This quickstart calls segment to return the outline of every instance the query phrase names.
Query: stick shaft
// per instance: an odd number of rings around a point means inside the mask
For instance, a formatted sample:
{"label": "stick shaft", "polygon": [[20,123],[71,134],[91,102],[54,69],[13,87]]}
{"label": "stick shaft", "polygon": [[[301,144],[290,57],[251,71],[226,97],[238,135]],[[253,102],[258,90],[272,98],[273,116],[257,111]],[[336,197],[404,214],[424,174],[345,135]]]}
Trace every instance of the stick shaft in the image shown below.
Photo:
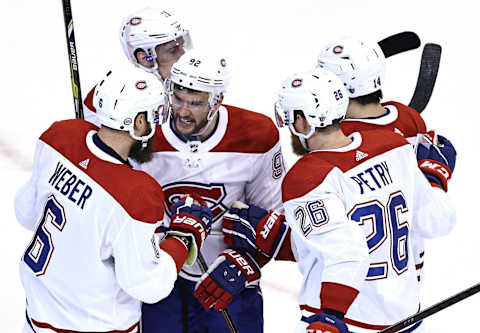
{"label": "stick shaft", "polygon": [[399,322],[378,332],[380,333],[393,333],[405,328],[417,322],[434,314],[475,294],[480,292],[480,283],[450,297],[427,308],[411,316],[406,318]]}
{"label": "stick shaft", "polygon": [[76,47],[75,39],[71,6],[70,0],[62,0],[62,4],[65,24],[66,37],[69,60],[71,81],[75,112],[75,117],[83,119],[84,117],[83,112],[81,92],[80,85],[80,80]]}

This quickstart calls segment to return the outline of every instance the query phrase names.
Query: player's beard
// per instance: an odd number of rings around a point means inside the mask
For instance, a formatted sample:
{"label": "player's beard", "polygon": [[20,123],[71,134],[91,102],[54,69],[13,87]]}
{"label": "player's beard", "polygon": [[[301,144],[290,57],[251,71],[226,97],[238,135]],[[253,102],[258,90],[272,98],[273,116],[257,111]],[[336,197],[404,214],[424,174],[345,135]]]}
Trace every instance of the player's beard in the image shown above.
{"label": "player's beard", "polygon": [[308,152],[303,146],[300,141],[299,137],[292,133],[291,134],[291,143],[292,149],[294,153],[295,154],[299,156],[303,156],[307,154],[308,154]]}
{"label": "player's beard", "polygon": [[[144,148],[142,141],[138,140],[133,144],[131,148],[128,156],[140,164],[151,161],[153,157],[153,141],[154,135],[147,142],[147,144]],[[151,124],[145,131],[141,136],[145,136],[152,131]]]}
{"label": "player's beard", "polygon": [[205,118],[198,122],[197,122],[193,117],[189,119],[191,120],[196,124],[191,132],[192,133],[185,134],[181,132],[180,131],[177,127],[177,125],[176,125],[179,120],[180,116],[177,114],[173,113],[173,121],[175,129],[177,133],[186,138],[193,135],[197,135],[203,131],[208,124],[208,121],[206,117]]}
{"label": "player's beard", "polygon": [[147,146],[144,148],[142,147],[143,145],[141,141],[136,141],[132,146],[129,153],[129,157],[131,158],[140,164],[151,161],[153,157],[153,137],[147,141]]}

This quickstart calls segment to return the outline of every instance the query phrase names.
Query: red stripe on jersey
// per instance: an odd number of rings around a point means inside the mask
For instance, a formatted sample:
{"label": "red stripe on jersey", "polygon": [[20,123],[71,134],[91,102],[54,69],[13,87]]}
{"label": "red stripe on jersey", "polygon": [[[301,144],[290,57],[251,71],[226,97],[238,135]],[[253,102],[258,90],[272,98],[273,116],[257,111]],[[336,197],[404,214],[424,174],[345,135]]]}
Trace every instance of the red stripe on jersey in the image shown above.
{"label": "red stripe on jersey", "polygon": [[232,106],[224,105],[228,112],[228,121],[226,133],[218,145],[211,150],[213,152],[228,152],[251,153],[265,153],[274,147],[279,142],[279,134],[278,130],[270,118],[262,114]]}
{"label": "red stripe on jersey", "polygon": [[358,295],[359,291],[349,286],[337,283],[331,282],[322,282],[320,297],[322,308],[330,309],[338,311],[344,314],[347,312],[350,306]]}
{"label": "red stripe on jersey", "polygon": [[[373,325],[360,322],[356,321],[346,318],[344,318],[344,322],[358,327],[375,330],[381,330],[388,327],[389,326],[381,325]],[[304,310],[309,311],[309,312],[318,314],[323,312],[321,309],[309,306],[310,305],[303,304],[301,305],[300,306],[300,310]]]}
{"label": "red stripe on jersey", "polygon": [[[362,139],[362,143],[358,148],[343,152],[319,151],[310,153],[304,156],[289,170],[284,179],[282,185],[282,201],[286,202],[292,199],[303,196],[320,185],[326,177],[335,167],[340,169],[344,173],[369,159],[386,152],[404,145],[408,145],[408,142],[401,136],[390,131],[378,130],[360,132]],[[358,150],[367,155],[359,161],[356,160],[356,154]]]}
{"label": "red stripe on jersey", "polygon": [[[134,170],[125,164],[115,164],[101,159],[91,153],[86,144],[86,136],[89,131],[99,129],[95,125],[80,119],[57,121],[46,131],[41,135],[40,139],[61,154],[81,171],[90,177],[116,200],[128,213],[133,219],[148,223],[155,223],[163,219],[164,211],[164,198],[161,186],[149,175],[141,171]],[[90,158],[87,169],[79,168],[79,163]]]}
{"label": "red stripe on jersey", "polygon": [[160,243],[160,248],[169,254],[175,262],[177,270],[177,274],[180,272],[187,258],[188,254],[188,250],[183,242],[175,237],[170,237],[172,238],[168,238]]}
{"label": "red stripe on jersey", "polygon": [[[390,326],[391,325],[379,325],[369,324],[353,320],[345,317],[344,320],[345,323],[358,327],[359,327],[372,330],[381,330],[386,328]],[[303,304],[299,306],[301,307],[299,309],[308,311],[312,313],[324,313],[321,309],[309,306],[310,305]],[[417,313],[420,311],[420,303],[419,306]]]}
{"label": "red stripe on jersey", "polygon": [[94,93],[96,86],[94,86],[89,92],[86,97],[84,101],[85,106],[91,111],[94,112],[96,112],[96,109],[93,104],[93,99]]}
{"label": "red stripe on jersey", "polygon": [[[34,325],[39,328],[44,328],[49,329],[57,333],[80,333],[82,332],[72,330],[60,329],[53,326],[47,323],[39,322],[33,319],[31,319]],[[127,333],[134,332],[135,329],[139,329],[139,322],[137,322],[129,328],[125,330],[120,330],[106,331],[103,333]],[[103,332],[98,332],[101,333]]]}
{"label": "red stripe on jersey", "polygon": [[398,111],[398,116],[396,120],[390,124],[382,125],[371,123],[369,123],[367,119],[360,119],[359,121],[355,121],[355,119],[350,119],[341,122],[341,128],[345,135],[349,135],[354,132],[368,130],[381,129],[393,131],[396,129],[402,132],[405,137],[413,137],[420,133],[426,133],[426,126],[424,121],[417,111],[403,104],[393,101],[389,101],[381,104],[385,107],[390,105],[396,107]]}
{"label": "red stripe on jersey", "polygon": [[174,147],[169,144],[165,137],[164,133],[163,133],[161,125],[157,125],[153,141],[153,149],[155,152],[172,151],[178,151]]}

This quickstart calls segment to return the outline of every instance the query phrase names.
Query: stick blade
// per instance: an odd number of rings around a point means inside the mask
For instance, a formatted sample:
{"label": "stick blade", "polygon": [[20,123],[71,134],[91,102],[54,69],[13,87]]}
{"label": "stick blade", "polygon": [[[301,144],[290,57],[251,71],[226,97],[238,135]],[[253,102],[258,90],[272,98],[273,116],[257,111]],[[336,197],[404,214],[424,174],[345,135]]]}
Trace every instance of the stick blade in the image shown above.
{"label": "stick blade", "polygon": [[427,43],[424,47],[422,55],[418,78],[415,90],[409,104],[409,107],[413,108],[420,113],[425,109],[431,97],[435,84],[439,68],[441,56],[441,46],[433,43]]}
{"label": "stick blade", "polygon": [[415,49],[419,47],[421,43],[419,38],[417,34],[413,32],[409,31],[404,31],[406,32],[401,32],[388,37],[378,42],[378,43],[384,54],[386,58],[404,52]]}

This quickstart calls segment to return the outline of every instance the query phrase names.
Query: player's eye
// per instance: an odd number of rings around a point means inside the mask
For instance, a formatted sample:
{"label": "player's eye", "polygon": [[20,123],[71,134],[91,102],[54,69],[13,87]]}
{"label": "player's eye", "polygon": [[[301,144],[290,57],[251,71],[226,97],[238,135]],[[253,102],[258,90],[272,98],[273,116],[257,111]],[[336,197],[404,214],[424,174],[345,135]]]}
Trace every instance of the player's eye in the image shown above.
{"label": "player's eye", "polygon": [[202,101],[194,101],[190,102],[190,105],[193,106],[200,107],[205,105],[206,104]]}

